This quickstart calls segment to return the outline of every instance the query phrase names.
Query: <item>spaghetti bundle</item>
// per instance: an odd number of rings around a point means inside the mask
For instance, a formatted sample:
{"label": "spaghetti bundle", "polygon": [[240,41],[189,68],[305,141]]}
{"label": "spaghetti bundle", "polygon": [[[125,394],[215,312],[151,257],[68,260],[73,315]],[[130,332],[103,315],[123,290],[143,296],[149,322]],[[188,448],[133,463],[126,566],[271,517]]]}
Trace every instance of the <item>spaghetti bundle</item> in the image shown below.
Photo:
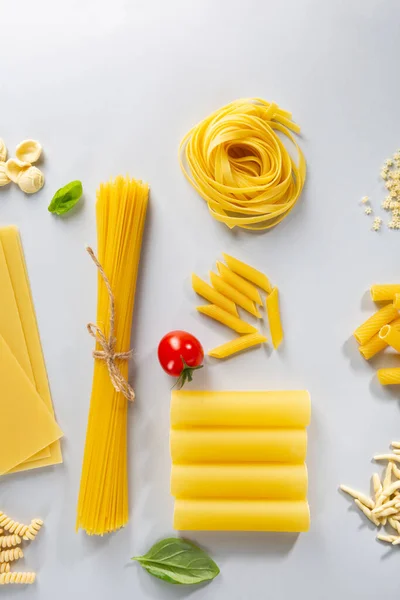
{"label": "spaghetti bundle", "polygon": [[[180,162],[184,175],[206,202],[213,217],[232,229],[236,226],[247,229],[262,230],[275,226],[287,216],[297,202],[303,187],[306,175],[306,164],[303,154],[291,132],[299,133],[301,128],[291,120],[291,114],[274,104],[258,98],[236,100],[217,111],[189,131],[182,141],[180,147]],[[295,147],[298,157],[298,164],[293,160],[279,134],[283,134]]]}
{"label": "spaghetti bundle", "polygon": [[148,199],[148,184],[129,178],[118,177],[113,181],[99,186],[96,208],[98,240],[98,262],[94,259],[99,269],[97,317],[97,324],[88,326],[90,333],[96,337],[95,364],[77,514],[76,529],[83,528],[89,535],[101,535],[118,529],[126,524],[128,519],[127,434],[127,409],[128,399],[134,399],[133,391],[127,383],[131,325],[140,253]]}

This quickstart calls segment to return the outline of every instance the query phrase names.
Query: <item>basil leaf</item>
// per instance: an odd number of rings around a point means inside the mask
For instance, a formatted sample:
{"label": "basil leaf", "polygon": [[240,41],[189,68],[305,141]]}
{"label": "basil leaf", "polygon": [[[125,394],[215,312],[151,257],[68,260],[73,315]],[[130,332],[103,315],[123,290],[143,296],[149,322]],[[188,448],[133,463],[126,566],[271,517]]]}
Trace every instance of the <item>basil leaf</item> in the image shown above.
{"label": "basil leaf", "polygon": [[188,585],[197,584],[214,579],[220,572],[219,568],[213,560],[202,550],[190,542],[180,538],[167,538],[155,544],[145,555],[131,558],[137,562],[152,575],[169,583],[175,584]]}
{"label": "basil leaf", "polygon": [[63,215],[73,208],[82,196],[83,191],[81,182],[77,180],[71,182],[58,190],[54,195],[48,208],[49,212],[59,215]]}

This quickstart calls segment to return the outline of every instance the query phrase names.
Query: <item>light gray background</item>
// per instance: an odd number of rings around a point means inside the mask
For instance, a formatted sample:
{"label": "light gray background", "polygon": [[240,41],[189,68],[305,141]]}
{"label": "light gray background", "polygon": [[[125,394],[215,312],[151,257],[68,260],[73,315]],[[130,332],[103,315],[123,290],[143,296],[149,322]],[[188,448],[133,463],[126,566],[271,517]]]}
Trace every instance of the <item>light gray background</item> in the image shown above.
{"label": "light gray background", "polygon": [[[24,568],[38,570],[38,584],[26,590],[2,590],[3,597],[48,600],[129,598],[214,600],[374,598],[396,599],[399,592],[399,552],[376,542],[373,529],[336,490],[341,481],[368,492],[372,454],[387,451],[390,440],[400,438],[399,394],[380,388],[375,379],[376,364],[364,363],[349,335],[374,309],[365,292],[373,282],[399,281],[400,231],[371,232],[372,220],[358,203],[362,195],[370,195],[377,213],[385,192],[378,177],[381,164],[400,144],[399,100],[400,6],[396,0],[284,0],[130,1],[126,0],[0,1],[0,133],[12,153],[17,143],[28,136],[40,140],[45,150],[46,187],[30,198],[14,187],[0,189],[0,222],[17,224],[21,229],[56,413],[65,434],[63,466],[0,479],[0,508],[21,520],[42,515],[47,526],[26,553]],[[196,387],[210,389],[266,389],[307,388],[312,395],[313,413],[308,457],[312,530],[296,539],[286,535],[201,533],[189,536],[206,547],[221,567],[221,576],[208,586],[193,589],[173,587],[153,579],[128,559],[147,550],[154,541],[172,534],[172,500],[169,494],[169,404],[171,380],[159,369],[155,348],[163,333],[175,328],[191,330],[208,349],[229,339],[229,332],[196,314],[189,276],[193,270],[204,276],[226,250],[263,269],[281,289],[286,342],[279,353],[256,350],[224,363],[210,362],[196,377]],[[145,237],[133,329],[135,405],[129,415],[130,523],[125,530],[104,539],[90,539],[73,531],[92,376],[91,342],[84,325],[95,316],[96,272],[83,247],[96,241],[95,192],[99,182],[126,172],[151,183],[151,203]],[[206,207],[181,174],[177,160],[178,142],[191,126],[232,99],[257,95],[287,108],[302,127],[301,144],[308,163],[307,185],[300,203],[287,220],[266,235],[231,231],[211,219]],[[55,189],[78,177],[85,187],[85,202],[66,218],[55,218],[46,211]]]}

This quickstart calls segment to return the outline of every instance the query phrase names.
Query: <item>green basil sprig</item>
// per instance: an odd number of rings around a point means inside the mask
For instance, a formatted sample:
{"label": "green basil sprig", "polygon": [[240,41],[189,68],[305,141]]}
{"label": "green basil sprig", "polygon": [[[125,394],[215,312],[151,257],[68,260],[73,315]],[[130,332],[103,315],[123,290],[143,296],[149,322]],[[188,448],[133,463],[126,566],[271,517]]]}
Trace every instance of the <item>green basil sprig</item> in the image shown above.
{"label": "green basil sprig", "polygon": [[58,190],[54,195],[48,208],[49,212],[59,215],[63,215],[73,208],[80,199],[83,192],[82,183],[77,180],[71,182]]}
{"label": "green basil sprig", "polygon": [[197,584],[214,579],[220,572],[219,568],[213,560],[202,550],[190,542],[180,538],[167,538],[155,544],[151,548],[145,555],[131,558],[137,562],[152,575],[169,583],[175,584],[188,585]]}

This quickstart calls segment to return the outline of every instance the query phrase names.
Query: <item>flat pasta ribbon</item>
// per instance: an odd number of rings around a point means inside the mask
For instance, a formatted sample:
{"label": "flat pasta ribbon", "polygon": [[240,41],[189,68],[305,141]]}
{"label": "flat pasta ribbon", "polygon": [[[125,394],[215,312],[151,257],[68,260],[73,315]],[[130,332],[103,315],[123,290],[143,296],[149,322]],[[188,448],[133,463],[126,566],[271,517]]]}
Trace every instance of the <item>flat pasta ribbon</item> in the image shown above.
{"label": "flat pasta ribbon", "polygon": [[[274,104],[258,98],[236,100],[218,110],[190,130],[183,139],[180,145],[179,159],[183,174],[206,202],[213,217],[231,228],[238,227],[254,230],[264,230],[275,226],[285,218],[296,204],[304,185],[306,174],[306,164],[304,156],[291,132],[299,133],[301,128],[291,120],[291,114]],[[298,160],[297,165],[282,140],[280,134],[285,135],[297,150]]]}
{"label": "flat pasta ribbon", "polygon": [[99,326],[93,323],[88,323],[87,328],[88,332],[96,341],[101,346],[102,350],[93,350],[93,357],[98,360],[102,360],[106,363],[111,381],[116,391],[121,392],[127,400],[132,401],[135,399],[135,394],[133,389],[122,374],[116,362],[119,360],[129,360],[132,355],[132,350],[124,352],[115,352],[116,340],[114,333],[115,329],[115,303],[113,294],[110,283],[102,267],[91,248],[87,247],[86,249],[97,267],[106,287],[109,296],[110,312],[109,336],[108,339]]}

